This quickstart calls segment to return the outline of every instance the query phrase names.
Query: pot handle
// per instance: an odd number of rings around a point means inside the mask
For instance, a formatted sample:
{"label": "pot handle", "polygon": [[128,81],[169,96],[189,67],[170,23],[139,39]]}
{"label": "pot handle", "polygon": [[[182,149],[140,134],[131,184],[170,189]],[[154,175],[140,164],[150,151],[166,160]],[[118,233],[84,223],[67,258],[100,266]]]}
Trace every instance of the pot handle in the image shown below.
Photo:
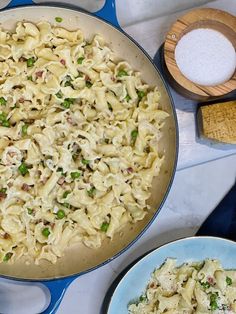
{"label": "pot handle", "polygon": [[41,284],[46,286],[50,293],[51,297],[50,302],[48,306],[41,314],[54,314],[58,308],[60,304],[67,289],[72,282],[76,277],[69,277],[69,278],[53,280],[40,282]]}
{"label": "pot handle", "polygon": [[117,16],[116,9],[116,5],[115,0],[105,0],[105,3],[103,7],[98,11],[94,13],[93,14],[107,21],[117,28],[121,28],[118,21]]}
{"label": "pot handle", "polygon": [[[105,0],[105,3],[103,7],[98,11],[93,13],[95,15],[107,21],[117,28],[120,28],[120,26],[117,19],[116,8],[115,0]],[[31,0],[11,0],[7,6],[7,8],[20,6],[23,5],[29,5],[36,4]]]}

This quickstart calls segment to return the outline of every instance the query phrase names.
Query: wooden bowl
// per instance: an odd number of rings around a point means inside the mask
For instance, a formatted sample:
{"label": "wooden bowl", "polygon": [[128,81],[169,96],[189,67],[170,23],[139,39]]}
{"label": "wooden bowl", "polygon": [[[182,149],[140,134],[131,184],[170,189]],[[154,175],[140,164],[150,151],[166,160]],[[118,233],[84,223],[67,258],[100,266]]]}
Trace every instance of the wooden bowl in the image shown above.
{"label": "wooden bowl", "polygon": [[166,66],[168,73],[171,78],[170,82],[176,90],[188,98],[205,100],[211,98],[216,98],[229,93],[236,89],[236,70],[230,80],[218,85],[212,86],[205,86],[194,83],[185,77],[178,68],[175,58],[175,49],[177,44],[181,37],[190,31],[199,28],[209,28],[220,32],[230,40],[236,50],[236,17],[226,12],[220,10],[208,8],[203,8],[201,9],[197,9],[189,12],[185,15],[179,18],[172,26],[166,37],[164,45],[164,57]]}

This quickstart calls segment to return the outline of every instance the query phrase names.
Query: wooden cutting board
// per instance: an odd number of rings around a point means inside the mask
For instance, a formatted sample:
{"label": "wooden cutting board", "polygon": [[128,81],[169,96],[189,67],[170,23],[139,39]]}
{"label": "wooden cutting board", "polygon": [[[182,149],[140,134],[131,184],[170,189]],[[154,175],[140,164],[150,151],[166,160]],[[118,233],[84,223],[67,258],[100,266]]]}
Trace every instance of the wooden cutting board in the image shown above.
{"label": "wooden cutting board", "polygon": [[198,121],[199,133],[201,137],[207,138],[211,140],[231,144],[236,144],[236,101],[227,101],[229,102],[211,104],[209,105],[204,105],[199,108],[197,117]]}

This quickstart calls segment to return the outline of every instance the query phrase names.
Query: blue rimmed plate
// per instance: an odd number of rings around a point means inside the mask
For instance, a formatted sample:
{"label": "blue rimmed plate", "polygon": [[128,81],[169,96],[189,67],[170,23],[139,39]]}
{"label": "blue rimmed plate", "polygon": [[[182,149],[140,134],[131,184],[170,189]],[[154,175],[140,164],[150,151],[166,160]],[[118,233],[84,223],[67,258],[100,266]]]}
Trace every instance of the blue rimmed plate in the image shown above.
{"label": "blue rimmed plate", "polygon": [[200,261],[207,258],[218,259],[220,260],[224,268],[230,268],[228,269],[236,268],[236,242],[235,242],[221,238],[213,237],[193,237],[189,238],[181,239],[167,244],[156,249],[137,262],[125,275],[118,284],[111,298],[107,312],[109,314],[127,314],[128,312],[127,307],[130,301],[139,297],[145,289],[147,284],[154,269],[159,267],[168,257],[177,259],[177,264],[180,265],[185,262]]}

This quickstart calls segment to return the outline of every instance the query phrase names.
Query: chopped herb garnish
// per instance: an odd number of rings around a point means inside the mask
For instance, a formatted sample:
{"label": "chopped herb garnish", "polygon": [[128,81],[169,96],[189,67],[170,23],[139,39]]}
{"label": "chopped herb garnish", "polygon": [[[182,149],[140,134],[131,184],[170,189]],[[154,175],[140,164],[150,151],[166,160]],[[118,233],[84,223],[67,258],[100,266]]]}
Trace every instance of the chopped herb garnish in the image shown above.
{"label": "chopped herb garnish", "polygon": [[55,17],[55,21],[59,23],[60,23],[64,20],[60,17]]}
{"label": "chopped herb garnish", "polygon": [[0,97],[0,105],[5,106],[7,102],[5,98],[4,97]]}
{"label": "chopped herb garnish", "polygon": [[87,165],[88,165],[90,161],[85,159],[82,159],[82,164]]}
{"label": "chopped herb garnish", "polygon": [[44,228],[42,231],[42,235],[47,238],[48,238],[49,234],[50,236],[50,232],[49,228]]}
{"label": "chopped herb garnish", "polygon": [[117,75],[118,77],[127,76],[128,76],[128,74],[125,70],[121,69],[121,71],[120,69]]}
{"label": "chopped herb garnish", "polygon": [[22,163],[18,168],[18,170],[22,176],[24,176],[29,172],[28,169],[27,165],[23,162]]}
{"label": "chopped herb garnish", "polygon": [[94,196],[96,192],[96,188],[94,187],[91,188],[91,189],[87,191],[88,195],[91,197],[93,197]]}
{"label": "chopped herb garnish", "polygon": [[65,198],[72,192],[70,191],[66,191],[64,192],[62,197]]}
{"label": "chopped herb garnish", "polygon": [[31,208],[27,208],[28,214],[31,215],[32,215],[33,211],[33,209]]}
{"label": "chopped herb garnish", "polygon": [[79,64],[83,64],[82,63],[84,59],[84,57],[79,57],[77,60],[78,65]]}
{"label": "chopped herb garnish", "polygon": [[25,123],[22,127],[21,132],[22,130],[22,134],[23,136],[27,135],[27,133],[28,125],[26,124]]}
{"label": "chopped herb garnish", "polygon": [[109,225],[109,223],[107,222],[103,222],[100,228],[101,231],[106,232],[107,232]]}
{"label": "chopped herb garnish", "polygon": [[127,94],[125,98],[128,103],[131,98],[128,94]]}
{"label": "chopped herb garnish", "polygon": [[31,81],[33,81],[33,80],[32,76],[28,76],[27,79]]}
{"label": "chopped herb garnish", "polygon": [[35,61],[35,60],[32,56],[31,58],[27,59],[27,67],[32,67],[34,65]]}
{"label": "chopped herb garnish", "polygon": [[133,130],[131,133],[131,137],[133,140],[137,140],[136,139],[138,135],[138,130]]}
{"label": "chopped herb garnish", "polygon": [[232,285],[232,279],[231,278],[227,276],[226,279],[227,286],[228,285]]}
{"label": "chopped herb garnish", "polygon": [[210,306],[212,311],[216,310],[217,308],[218,310],[218,306],[217,301],[218,297],[217,293],[211,293],[210,298]]}
{"label": "chopped herb garnish", "polygon": [[139,100],[140,100],[147,94],[143,91],[138,90],[137,93]]}
{"label": "chopped herb garnish", "polygon": [[81,173],[79,172],[71,172],[71,177],[73,180],[78,179],[81,175]]}
{"label": "chopped herb garnish", "polygon": [[91,88],[92,84],[90,81],[86,81],[86,87]]}
{"label": "chopped herb garnish", "polygon": [[63,95],[61,91],[59,91],[59,92],[55,94],[57,98],[61,99],[63,96]]}
{"label": "chopped herb garnish", "polygon": [[3,261],[6,262],[9,260],[10,260],[11,256],[12,258],[13,253],[10,252],[6,253],[7,254],[3,257]]}
{"label": "chopped herb garnish", "polygon": [[59,219],[63,219],[65,217],[65,213],[64,210],[60,210],[62,209],[58,210],[57,214],[57,218]]}

